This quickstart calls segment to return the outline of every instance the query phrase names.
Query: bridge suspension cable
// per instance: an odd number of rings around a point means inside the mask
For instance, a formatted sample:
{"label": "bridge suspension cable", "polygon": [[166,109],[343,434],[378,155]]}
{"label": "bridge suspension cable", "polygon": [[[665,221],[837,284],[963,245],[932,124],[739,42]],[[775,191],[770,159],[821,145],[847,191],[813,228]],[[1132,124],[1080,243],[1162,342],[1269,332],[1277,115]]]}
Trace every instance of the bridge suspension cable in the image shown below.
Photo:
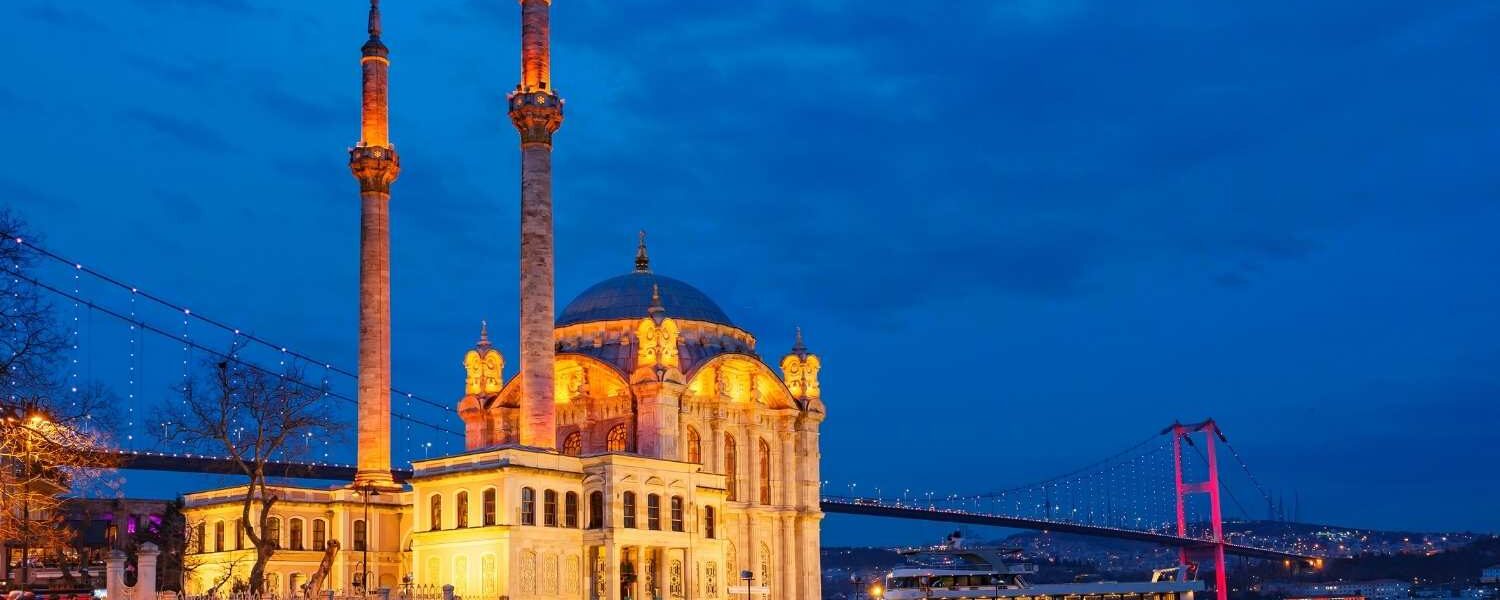
{"label": "bridge suspension cable", "polygon": [[[42,289],[86,306],[91,310],[95,310],[149,332],[164,336],[193,349],[206,352],[216,357],[243,365],[263,373],[275,374],[267,369],[178,335],[141,320],[132,320],[126,315],[41,281],[18,271],[5,267],[0,270],[13,277],[25,281]],[[294,382],[303,387],[320,391],[325,395],[357,405],[357,400],[344,394],[328,390],[303,381],[298,380]],[[462,437],[462,433],[406,415],[396,414],[398,418],[414,422],[439,432]]]}
{"label": "bridge suspension cable", "polygon": [[[6,232],[0,232],[1,238],[72,269],[77,273],[87,274],[111,285],[130,292],[133,296],[139,296],[182,315],[187,319],[195,320],[311,364],[323,365],[328,371],[352,378],[357,378],[357,373],[276,343],[223,322],[193,311],[182,305],[145,291],[118,278],[109,275]],[[445,411],[452,411],[452,405],[437,402],[392,386],[391,392]]]}

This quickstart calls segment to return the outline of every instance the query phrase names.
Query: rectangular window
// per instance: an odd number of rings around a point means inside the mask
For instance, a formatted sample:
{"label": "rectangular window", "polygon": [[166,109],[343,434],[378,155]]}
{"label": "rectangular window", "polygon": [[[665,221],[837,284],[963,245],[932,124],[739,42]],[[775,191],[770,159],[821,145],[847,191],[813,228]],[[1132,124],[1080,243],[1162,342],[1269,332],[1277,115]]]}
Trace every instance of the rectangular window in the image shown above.
{"label": "rectangular window", "polygon": [[578,528],[578,495],[574,492],[568,492],[565,497],[564,510],[564,516],[565,526],[569,528]]}
{"label": "rectangular window", "polygon": [[496,525],[496,489],[486,489],[483,493],[483,525],[488,526]]}
{"label": "rectangular window", "polygon": [[704,507],[704,514],[705,518],[704,527],[704,533],[706,538],[711,539],[715,539],[715,510],[713,506]]}
{"label": "rectangular window", "polygon": [[303,538],[303,519],[293,519],[290,521],[289,534],[290,534],[289,545],[291,550],[299,551],[304,549]]}
{"label": "rectangular window", "polygon": [[456,527],[460,528],[464,528],[468,527],[468,494],[465,490],[457,493],[455,505]]}
{"label": "rectangular window", "polygon": [[527,487],[522,489],[521,502],[521,509],[520,521],[521,525],[532,526],[536,525],[536,507],[535,490],[531,488]]}
{"label": "rectangular window", "polygon": [[557,500],[558,500],[556,491],[552,490],[545,490],[544,494],[543,515],[544,525],[548,527],[554,527],[558,526],[557,510],[558,510]]}
{"label": "rectangular window", "polygon": [[648,529],[653,530],[661,530],[660,516],[660,496],[656,494],[648,494],[647,511]]}
{"label": "rectangular window", "polygon": [[353,524],[353,550],[362,551],[366,549],[366,536],[367,530],[365,521],[361,520],[355,520]]}
{"label": "rectangular window", "polygon": [[623,496],[623,528],[637,528],[636,496],[634,492],[625,492]]}
{"label": "rectangular window", "polygon": [[677,496],[673,496],[670,500],[670,514],[671,530],[675,532],[680,532],[684,531],[683,507],[683,501],[681,497]]}
{"label": "rectangular window", "polygon": [[313,550],[317,551],[321,551],[325,550],[326,542],[326,521],[316,518],[313,522]]}

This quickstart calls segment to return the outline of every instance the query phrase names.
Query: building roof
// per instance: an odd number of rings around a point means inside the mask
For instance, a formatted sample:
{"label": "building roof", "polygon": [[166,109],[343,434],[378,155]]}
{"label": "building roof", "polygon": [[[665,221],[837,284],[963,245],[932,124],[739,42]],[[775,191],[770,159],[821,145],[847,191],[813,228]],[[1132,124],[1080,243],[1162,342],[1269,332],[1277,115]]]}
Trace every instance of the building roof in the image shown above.
{"label": "building roof", "polygon": [[691,285],[679,280],[643,270],[633,272],[604,280],[586,289],[565,306],[555,323],[558,327],[580,323],[622,319],[637,319],[649,316],[648,310],[652,304],[653,286],[658,290],[666,316],[676,319],[702,321],[731,326],[735,325],[719,306],[705,294]]}

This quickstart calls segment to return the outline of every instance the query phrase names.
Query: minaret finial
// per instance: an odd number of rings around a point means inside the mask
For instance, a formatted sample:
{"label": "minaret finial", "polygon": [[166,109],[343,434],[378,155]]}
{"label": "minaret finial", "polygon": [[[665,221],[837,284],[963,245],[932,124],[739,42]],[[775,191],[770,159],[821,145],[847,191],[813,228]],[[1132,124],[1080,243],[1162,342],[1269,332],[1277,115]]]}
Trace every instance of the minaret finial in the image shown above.
{"label": "minaret finial", "polygon": [[637,251],[635,259],[635,270],[638,272],[649,272],[649,258],[647,253],[646,238],[646,231],[643,229],[638,232],[639,239]]}
{"label": "minaret finial", "polygon": [[481,324],[481,329],[480,338],[478,344],[480,346],[486,346],[490,345],[487,334],[487,321],[482,319]]}
{"label": "minaret finial", "polygon": [[379,0],[371,0],[371,4],[369,12],[368,25],[368,31],[371,39],[378,39],[381,34],[381,19],[379,9]]}

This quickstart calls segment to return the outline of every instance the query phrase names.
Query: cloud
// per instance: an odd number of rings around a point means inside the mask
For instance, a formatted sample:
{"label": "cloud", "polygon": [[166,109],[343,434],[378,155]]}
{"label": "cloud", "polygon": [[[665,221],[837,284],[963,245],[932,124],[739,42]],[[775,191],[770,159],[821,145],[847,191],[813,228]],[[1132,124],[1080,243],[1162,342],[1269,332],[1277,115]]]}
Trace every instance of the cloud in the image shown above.
{"label": "cloud", "polygon": [[155,111],[137,108],[124,111],[121,116],[138,123],[160,135],[195,150],[223,152],[233,149],[233,145],[216,130],[196,122]]}

